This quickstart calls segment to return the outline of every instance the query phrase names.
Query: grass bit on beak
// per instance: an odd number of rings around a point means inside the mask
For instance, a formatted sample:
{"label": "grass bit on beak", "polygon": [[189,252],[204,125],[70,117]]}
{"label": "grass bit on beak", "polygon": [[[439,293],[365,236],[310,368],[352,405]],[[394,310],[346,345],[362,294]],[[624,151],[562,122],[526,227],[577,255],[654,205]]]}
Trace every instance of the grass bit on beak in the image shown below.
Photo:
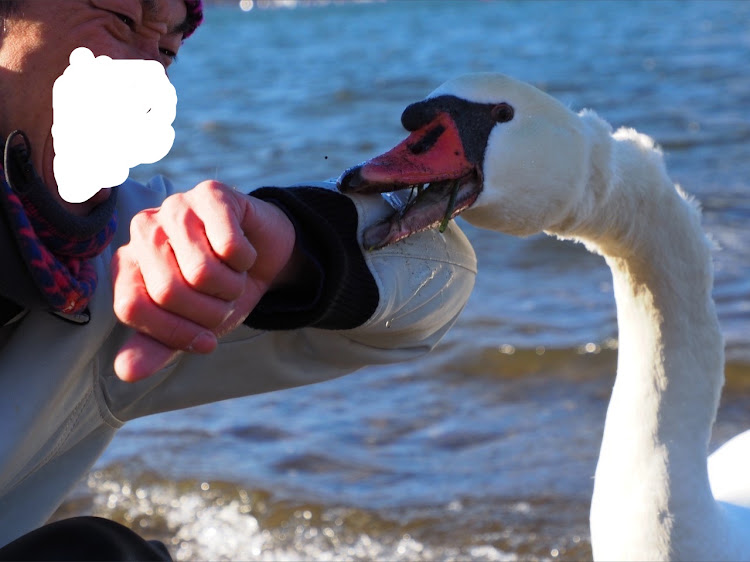
{"label": "grass bit on beak", "polygon": [[458,191],[460,186],[460,182],[457,179],[454,183],[444,217],[439,227],[439,232],[444,233],[450,220],[451,220],[455,207]]}

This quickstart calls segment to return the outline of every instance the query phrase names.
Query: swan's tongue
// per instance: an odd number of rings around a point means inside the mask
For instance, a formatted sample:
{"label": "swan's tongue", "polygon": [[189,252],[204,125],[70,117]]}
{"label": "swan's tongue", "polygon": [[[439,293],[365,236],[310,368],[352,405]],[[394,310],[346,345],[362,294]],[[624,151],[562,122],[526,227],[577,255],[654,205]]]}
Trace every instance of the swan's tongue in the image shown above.
{"label": "swan's tongue", "polygon": [[[346,171],[338,181],[338,188],[345,193],[378,193],[389,192],[411,187],[416,190],[416,196],[411,198],[404,208],[385,221],[371,226],[364,234],[364,246],[373,249],[391,244],[414,233],[439,226],[444,227],[448,220],[470,206],[475,201],[481,187],[474,165],[466,158],[460,136],[453,119],[446,113],[439,113],[433,120],[411,133],[409,137],[391,150]],[[431,184],[423,189],[424,184]]]}

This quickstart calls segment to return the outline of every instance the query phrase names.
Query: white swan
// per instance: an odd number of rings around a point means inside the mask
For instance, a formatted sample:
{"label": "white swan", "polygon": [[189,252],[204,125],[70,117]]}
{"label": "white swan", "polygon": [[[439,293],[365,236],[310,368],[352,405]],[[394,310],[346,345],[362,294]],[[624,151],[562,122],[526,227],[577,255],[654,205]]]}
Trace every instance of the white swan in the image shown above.
{"label": "white swan", "polygon": [[479,227],[522,236],[541,231],[583,242],[590,250],[602,254],[613,272],[619,330],[618,371],[609,406],[595,479],[590,519],[593,554],[596,560],[750,560],[750,430],[738,436],[707,459],[707,449],[723,383],[723,342],[712,297],[712,267],[709,247],[696,206],[668,178],[660,152],[649,138],[629,129],[613,130],[590,110],[576,114],[537,89],[501,75],[483,74],[461,77],[444,84],[423,101],[407,107],[401,121],[412,134],[391,151],[346,172],[340,180],[340,189],[349,192],[377,192],[418,185],[420,194],[399,215],[367,232],[365,244],[378,248],[420,229],[433,227],[462,211],[466,220]]}

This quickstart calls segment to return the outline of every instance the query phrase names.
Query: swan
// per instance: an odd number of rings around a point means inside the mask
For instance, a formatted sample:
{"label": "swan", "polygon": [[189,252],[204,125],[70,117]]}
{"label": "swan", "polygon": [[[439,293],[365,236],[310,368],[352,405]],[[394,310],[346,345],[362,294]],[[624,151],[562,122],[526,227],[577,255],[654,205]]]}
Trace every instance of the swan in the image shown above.
{"label": "swan", "polygon": [[371,249],[390,244],[418,230],[440,226],[459,213],[477,227],[522,236],[542,232],[584,243],[588,250],[603,255],[612,272],[619,332],[617,373],[606,417],[590,512],[591,540],[594,560],[750,560],[750,431],[740,434],[707,458],[709,440],[724,381],[724,344],[711,294],[713,279],[710,246],[700,224],[700,214],[696,203],[668,178],[661,153],[650,138],[626,127],[615,131],[591,110],[576,113],[536,88],[500,74],[472,74],[451,80],[403,112],[402,123],[411,135],[392,150],[346,171],[339,179],[339,188],[346,193],[376,193],[408,188],[415,194],[394,217],[368,229],[362,242]]}

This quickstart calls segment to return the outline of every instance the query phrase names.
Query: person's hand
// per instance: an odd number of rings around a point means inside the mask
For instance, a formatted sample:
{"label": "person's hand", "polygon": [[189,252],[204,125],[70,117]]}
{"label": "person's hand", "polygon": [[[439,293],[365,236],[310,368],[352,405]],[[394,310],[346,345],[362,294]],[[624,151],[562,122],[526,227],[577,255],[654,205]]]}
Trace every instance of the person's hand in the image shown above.
{"label": "person's hand", "polygon": [[155,373],[182,351],[209,353],[215,349],[219,337],[229,332],[242,322],[273,283],[289,275],[295,241],[294,227],[285,214],[273,205],[238,192],[220,182],[206,181],[188,192],[168,197],[160,208],[141,211],[131,221],[131,241],[115,252],[112,264],[114,311],[119,320],[137,331],[119,351],[115,360],[115,372],[124,381],[135,381]]}

